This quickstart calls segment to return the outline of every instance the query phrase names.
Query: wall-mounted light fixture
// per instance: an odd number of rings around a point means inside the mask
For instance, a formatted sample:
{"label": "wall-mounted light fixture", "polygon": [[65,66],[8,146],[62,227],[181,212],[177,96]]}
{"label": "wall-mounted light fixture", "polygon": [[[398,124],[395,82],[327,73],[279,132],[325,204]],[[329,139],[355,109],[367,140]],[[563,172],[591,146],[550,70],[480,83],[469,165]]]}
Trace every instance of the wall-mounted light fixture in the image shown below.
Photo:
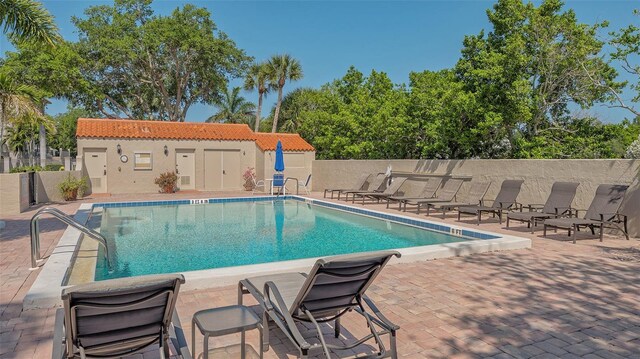
{"label": "wall-mounted light fixture", "polygon": [[167,145],[164,145],[164,152],[165,156],[168,156],[168,152],[169,153]]}
{"label": "wall-mounted light fixture", "polygon": [[117,148],[117,153],[120,154],[122,153],[121,145],[119,144],[117,144],[116,150]]}

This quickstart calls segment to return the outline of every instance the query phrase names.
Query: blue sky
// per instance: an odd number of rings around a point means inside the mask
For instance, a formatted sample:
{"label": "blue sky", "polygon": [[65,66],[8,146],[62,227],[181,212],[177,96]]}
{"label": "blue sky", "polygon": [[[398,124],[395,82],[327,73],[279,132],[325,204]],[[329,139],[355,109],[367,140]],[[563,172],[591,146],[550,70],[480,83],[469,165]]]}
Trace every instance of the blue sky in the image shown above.
{"label": "blue sky", "polygon": [[[152,4],[157,13],[166,14],[187,2],[208,8],[220,29],[225,32],[243,49],[257,60],[263,60],[277,53],[287,52],[300,60],[304,71],[304,79],[287,85],[285,92],[300,87],[317,87],[343,75],[351,64],[367,75],[372,69],[386,72],[395,83],[408,82],[408,74],[412,71],[437,70],[454,66],[459,57],[464,35],[475,34],[482,29],[490,29],[485,11],[493,5],[493,1],[235,1],[156,1]],[[639,1],[567,1],[565,7],[575,11],[580,22],[591,24],[605,20],[610,21],[610,29],[617,29],[639,21],[631,12],[640,6]],[[92,5],[113,3],[108,1],[43,0],[43,4],[54,15],[64,38],[71,40],[77,39],[75,28],[70,22],[71,16],[82,16],[85,8]],[[588,111],[606,122],[619,122],[630,114],[626,111],[597,106]],[[191,108],[186,118],[190,121],[202,121],[216,111],[212,106],[198,105]],[[54,101],[46,110],[52,115],[66,110],[65,101]],[[263,115],[267,114],[277,97],[272,94],[266,100]],[[0,42],[2,52],[12,49],[3,35]],[[245,91],[244,97],[257,103],[257,94]],[[625,97],[631,97],[631,93],[624,93]]]}

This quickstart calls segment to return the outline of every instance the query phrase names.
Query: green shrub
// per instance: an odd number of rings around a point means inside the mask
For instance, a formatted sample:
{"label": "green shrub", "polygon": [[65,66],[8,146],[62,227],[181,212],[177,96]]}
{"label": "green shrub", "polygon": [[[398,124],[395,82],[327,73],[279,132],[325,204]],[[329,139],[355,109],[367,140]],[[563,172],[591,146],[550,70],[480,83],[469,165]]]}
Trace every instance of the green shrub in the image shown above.
{"label": "green shrub", "polygon": [[38,165],[33,165],[35,166],[23,166],[15,167],[10,170],[10,173],[33,172],[39,172],[43,170],[43,168],[42,167]]}
{"label": "green shrub", "polygon": [[58,184],[58,187],[62,196],[65,201],[71,201],[83,196],[85,191],[87,188],[87,177],[75,178],[69,174],[65,180]]}
{"label": "green shrub", "polygon": [[30,166],[23,166],[15,167],[10,170],[10,173],[32,172],[51,171],[59,171],[64,170],[64,166],[60,164],[49,164],[44,167],[44,168],[38,165]]}
{"label": "green shrub", "polygon": [[59,171],[64,170],[64,166],[61,164],[49,164],[44,167],[43,171]]}

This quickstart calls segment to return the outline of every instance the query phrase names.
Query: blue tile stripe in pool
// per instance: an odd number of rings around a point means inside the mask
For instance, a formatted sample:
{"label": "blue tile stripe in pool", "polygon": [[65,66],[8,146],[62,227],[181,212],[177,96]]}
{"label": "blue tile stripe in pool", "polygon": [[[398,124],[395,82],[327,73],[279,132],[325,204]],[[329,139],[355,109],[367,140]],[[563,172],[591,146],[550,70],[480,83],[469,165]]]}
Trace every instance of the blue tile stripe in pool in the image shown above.
{"label": "blue tile stripe in pool", "polygon": [[[275,199],[305,201],[315,205],[342,210],[358,214],[365,215],[385,220],[392,221],[417,227],[451,234],[451,227],[393,215],[375,212],[365,209],[361,209],[334,203],[314,200],[301,197],[287,195],[285,196],[237,197],[188,200],[154,201],[98,203],[93,204],[93,208],[101,207],[106,208],[129,207],[151,206],[174,205],[216,203],[245,202],[270,201]],[[492,239],[501,238],[498,236],[462,229],[462,237],[481,239]]]}

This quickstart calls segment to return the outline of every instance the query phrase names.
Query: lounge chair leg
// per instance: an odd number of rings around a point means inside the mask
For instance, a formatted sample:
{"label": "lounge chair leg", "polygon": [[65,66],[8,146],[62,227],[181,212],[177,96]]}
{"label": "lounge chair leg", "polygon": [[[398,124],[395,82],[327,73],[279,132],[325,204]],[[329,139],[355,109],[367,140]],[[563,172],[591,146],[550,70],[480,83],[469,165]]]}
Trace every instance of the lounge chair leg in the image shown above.
{"label": "lounge chair leg", "polygon": [[[478,211],[477,222],[478,227],[481,221],[481,219],[482,211]],[[494,215],[495,217],[495,214]]]}
{"label": "lounge chair leg", "polygon": [[502,211],[501,211],[499,212],[498,213],[499,223],[501,226],[502,222]]}
{"label": "lounge chair leg", "polygon": [[266,311],[266,309],[263,313],[263,320],[262,327],[263,325],[262,332],[262,346],[263,346],[262,350],[266,353],[269,349],[269,330],[268,315]]}
{"label": "lounge chair leg", "polygon": [[421,204],[419,202],[417,205],[417,214],[421,214],[420,213]]}
{"label": "lounge chair leg", "polygon": [[444,207],[443,206],[442,213],[442,219],[445,219],[446,217],[446,211]]}
{"label": "lounge chair leg", "polygon": [[603,238],[604,226],[602,225],[600,225],[600,236],[599,241],[602,242],[603,242]]}
{"label": "lounge chair leg", "polygon": [[[461,219],[461,213],[462,212],[458,211],[458,221],[462,220]],[[443,219],[444,217],[444,210],[443,212]]]}
{"label": "lounge chair leg", "polygon": [[335,321],[334,328],[334,334],[335,338],[339,338],[341,330],[340,319],[341,318],[337,318]]}
{"label": "lounge chair leg", "polygon": [[506,227],[508,230],[509,226],[509,218],[507,215],[506,223]]}
{"label": "lounge chair leg", "polygon": [[397,353],[396,334],[396,331],[392,331],[390,334],[390,345],[391,357],[392,359],[396,359],[398,358]]}
{"label": "lounge chair leg", "polygon": [[548,225],[544,224],[543,229],[543,237],[546,237],[547,235],[547,226]]}
{"label": "lounge chair leg", "polygon": [[[576,244],[576,234],[578,230],[578,229],[576,224],[572,225],[574,226],[573,237],[573,243]],[[568,231],[571,232],[571,230]]]}
{"label": "lounge chair leg", "polygon": [[[534,218],[533,222],[531,222],[530,220],[529,225],[531,229],[531,234],[534,234],[536,223]],[[508,219],[507,220],[508,222]]]}

